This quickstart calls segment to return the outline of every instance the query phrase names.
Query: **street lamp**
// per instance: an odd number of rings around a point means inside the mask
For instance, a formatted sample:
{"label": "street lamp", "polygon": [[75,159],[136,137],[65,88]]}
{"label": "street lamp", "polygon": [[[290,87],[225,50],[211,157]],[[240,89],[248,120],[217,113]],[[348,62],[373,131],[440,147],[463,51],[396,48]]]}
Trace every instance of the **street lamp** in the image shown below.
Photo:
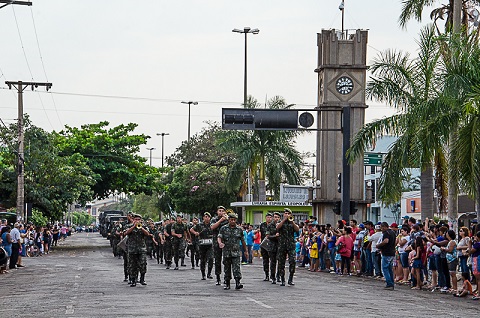
{"label": "street lamp", "polygon": [[152,150],[154,150],[157,148],[147,148],[145,149],[149,150],[150,154],[150,166],[152,166]]}
{"label": "street lamp", "polygon": [[187,104],[189,105],[188,112],[188,143],[190,140],[190,108],[192,104],[194,105],[198,105],[198,102],[194,101],[183,101],[180,103]]}
{"label": "street lamp", "polygon": [[165,135],[169,135],[169,133],[159,133],[155,134],[158,136],[162,136],[162,141],[161,146],[162,144],[161,162],[161,166],[163,169],[164,165],[164,137]]}
{"label": "street lamp", "polygon": [[232,32],[245,34],[245,43],[244,72],[244,107],[246,107],[247,103],[247,35],[248,33],[257,34],[259,33],[259,29],[252,29],[249,27],[244,27],[244,29],[243,30],[237,29],[233,29]]}

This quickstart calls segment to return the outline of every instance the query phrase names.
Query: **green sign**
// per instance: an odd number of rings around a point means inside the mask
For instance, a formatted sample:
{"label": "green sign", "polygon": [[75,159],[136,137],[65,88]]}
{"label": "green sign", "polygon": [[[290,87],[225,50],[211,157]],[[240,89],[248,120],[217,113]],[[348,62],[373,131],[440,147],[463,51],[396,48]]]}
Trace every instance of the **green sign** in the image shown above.
{"label": "green sign", "polygon": [[383,154],[379,153],[364,153],[364,165],[377,166],[382,166]]}

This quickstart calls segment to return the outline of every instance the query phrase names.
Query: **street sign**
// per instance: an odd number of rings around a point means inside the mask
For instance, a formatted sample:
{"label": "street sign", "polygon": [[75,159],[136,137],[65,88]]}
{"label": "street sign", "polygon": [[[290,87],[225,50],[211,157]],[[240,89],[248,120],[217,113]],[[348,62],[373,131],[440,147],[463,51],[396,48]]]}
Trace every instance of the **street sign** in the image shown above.
{"label": "street sign", "polygon": [[381,153],[364,153],[364,165],[375,166],[381,166],[382,164],[383,158],[383,154]]}

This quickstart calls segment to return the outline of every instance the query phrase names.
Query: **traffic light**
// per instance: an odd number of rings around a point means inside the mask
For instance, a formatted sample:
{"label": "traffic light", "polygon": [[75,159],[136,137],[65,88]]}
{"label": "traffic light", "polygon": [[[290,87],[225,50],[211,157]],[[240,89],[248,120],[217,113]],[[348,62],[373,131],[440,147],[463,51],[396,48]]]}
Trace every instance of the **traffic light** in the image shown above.
{"label": "traffic light", "polygon": [[291,130],[306,129],[312,126],[315,121],[314,116],[308,112],[304,112],[299,115],[299,111],[291,109],[249,109],[227,108],[222,108],[222,129],[239,130]]}
{"label": "traffic light", "polygon": [[337,176],[337,190],[340,194],[341,193],[342,179],[342,175],[340,172]]}
{"label": "traffic light", "polygon": [[350,214],[353,215],[358,211],[358,208],[357,210],[355,201],[350,201]]}
{"label": "traffic light", "polygon": [[340,201],[336,201],[334,204],[333,208],[333,212],[338,215],[342,214],[341,213],[341,203]]}

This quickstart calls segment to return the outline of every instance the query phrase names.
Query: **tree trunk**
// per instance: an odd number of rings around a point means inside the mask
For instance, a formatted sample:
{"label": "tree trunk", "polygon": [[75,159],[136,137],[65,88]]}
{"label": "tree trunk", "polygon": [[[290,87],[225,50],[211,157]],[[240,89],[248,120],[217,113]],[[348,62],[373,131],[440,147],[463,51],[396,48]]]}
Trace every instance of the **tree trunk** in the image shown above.
{"label": "tree trunk", "polygon": [[424,169],[421,173],[421,218],[423,222],[428,216],[429,219],[433,219],[434,213],[434,191],[433,186],[434,182],[433,173],[433,166],[428,164],[428,167]]}
{"label": "tree trunk", "polygon": [[462,0],[453,0],[453,20],[452,18],[453,26],[453,32],[455,33],[459,33],[461,30],[461,19],[462,9],[463,3],[462,5]]}
{"label": "tree trunk", "polygon": [[456,155],[454,151],[452,151],[452,146],[457,136],[457,129],[455,126],[450,133],[449,140],[449,147],[450,151],[448,155],[448,207],[448,223],[455,232],[457,228],[458,210],[458,176],[456,171],[458,171],[457,166],[457,160]]}

